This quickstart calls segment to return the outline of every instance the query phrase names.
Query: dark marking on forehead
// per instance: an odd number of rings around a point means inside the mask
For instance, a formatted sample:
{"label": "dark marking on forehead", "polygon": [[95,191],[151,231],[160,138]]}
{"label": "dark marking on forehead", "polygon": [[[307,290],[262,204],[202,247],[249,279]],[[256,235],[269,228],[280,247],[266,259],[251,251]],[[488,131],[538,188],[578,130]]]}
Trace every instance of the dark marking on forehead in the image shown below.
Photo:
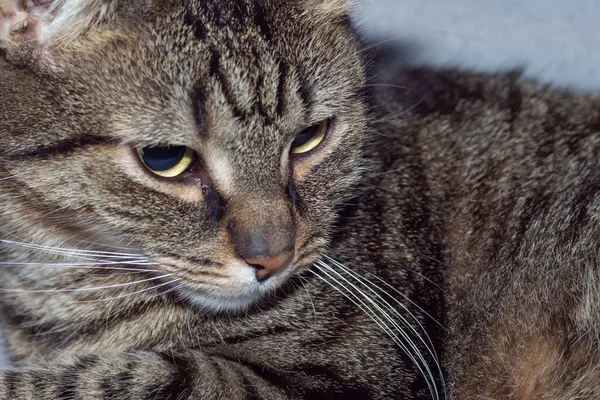
{"label": "dark marking on forehead", "polygon": [[242,118],[244,114],[241,109],[236,100],[236,98],[228,81],[226,77],[223,73],[221,69],[220,55],[218,50],[211,46],[210,53],[209,70],[210,76],[216,79],[219,83],[223,91],[226,100],[230,106],[232,112],[236,118]]}
{"label": "dark marking on forehead", "polygon": [[194,118],[198,128],[200,136],[205,136],[207,133],[207,126],[206,119],[205,106],[206,98],[202,89],[197,88],[192,91],[192,109],[194,116]]}
{"label": "dark marking on forehead", "polygon": [[202,41],[206,39],[206,33],[207,35],[206,29],[202,23],[198,18],[194,17],[190,8],[193,7],[189,4],[189,0],[187,0],[185,3],[184,24],[192,28],[194,35],[197,40]]}
{"label": "dark marking on forehead", "polygon": [[313,107],[313,103],[312,94],[310,86],[306,80],[302,71],[300,71],[299,78],[299,87],[298,91],[302,101],[305,109],[309,112]]}
{"label": "dark marking on forehead", "polygon": [[276,111],[277,115],[281,117],[285,111],[286,97],[285,89],[287,84],[288,67],[284,62],[280,61],[278,64],[278,70],[279,80],[277,90],[277,104]]}
{"label": "dark marking on forehead", "polygon": [[265,39],[270,42],[273,36],[271,27],[269,22],[266,18],[266,11],[263,6],[260,2],[254,2],[254,20],[255,24],[260,28],[261,33]]}

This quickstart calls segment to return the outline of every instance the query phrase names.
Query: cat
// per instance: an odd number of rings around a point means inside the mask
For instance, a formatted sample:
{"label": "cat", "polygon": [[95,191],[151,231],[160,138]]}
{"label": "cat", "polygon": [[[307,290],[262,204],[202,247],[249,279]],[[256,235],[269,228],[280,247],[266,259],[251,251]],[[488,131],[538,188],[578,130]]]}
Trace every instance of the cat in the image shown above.
{"label": "cat", "polygon": [[351,3],[339,0],[134,1],[84,0],[5,2],[0,5],[0,158],[2,317],[14,368],[0,373],[0,399],[26,399],[457,398],[598,398],[596,231],[596,150],[600,129],[600,98],[552,91],[520,80],[518,74],[496,76],[399,68],[383,53],[374,61],[346,17]]}
{"label": "cat", "polygon": [[[402,196],[391,200],[386,192],[369,193],[372,204],[357,202],[362,175],[378,174],[376,158],[362,155],[371,139],[365,134],[369,110],[365,89],[365,54],[347,15],[351,4],[337,0],[137,1],[64,0],[2,3],[2,53],[0,69],[0,195],[2,199],[0,245],[2,322],[14,369],[0,373],[0,399],[278,399],[443,397],[443,378],[436,344],[441,336],[441,285],[442,271],[425,256],[441,257],[429,233],[406,232],[410,246],[385,232],[386,227],[403,231]],[[365,224],[364,218],[374,215],[387,220]]]}

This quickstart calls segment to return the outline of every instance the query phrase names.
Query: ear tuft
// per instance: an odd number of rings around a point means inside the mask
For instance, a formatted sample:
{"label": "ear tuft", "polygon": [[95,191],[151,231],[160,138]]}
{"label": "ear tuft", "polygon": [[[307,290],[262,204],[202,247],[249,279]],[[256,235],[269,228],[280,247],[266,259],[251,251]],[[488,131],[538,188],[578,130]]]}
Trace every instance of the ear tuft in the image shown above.
{"label": "ear tuft", "polygon": [[0,45],[7,43],[19,44],[25,42],[36,42],[45,47],[49,47],[76,39],[95,26],[115,9],[114,0],[0,0]]}

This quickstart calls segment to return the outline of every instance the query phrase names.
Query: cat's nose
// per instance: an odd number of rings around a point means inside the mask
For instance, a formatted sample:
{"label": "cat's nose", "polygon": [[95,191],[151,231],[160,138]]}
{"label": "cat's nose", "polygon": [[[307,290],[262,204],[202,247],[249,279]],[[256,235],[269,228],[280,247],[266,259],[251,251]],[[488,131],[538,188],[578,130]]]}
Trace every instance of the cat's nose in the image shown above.
{"label": "cat's nose", "polygon": [[231,236],[237,255],[250,265],[256,269],[256,277],[258,281],[263,281],[269,278],[288,264],[290,263],[294,255],[295,243],[295,237],[293,225],[279,222],[250,220],[240,220],[230,220],[227,227]]}
{"label": "cat's nose", "polygon": [[288,264],[292,259],[295,252],[291,251],[281,255],[263,258],[243,258],[248,264],[256,269],[256,277],[259,282],[266,280],[275,274],[279,270]]}

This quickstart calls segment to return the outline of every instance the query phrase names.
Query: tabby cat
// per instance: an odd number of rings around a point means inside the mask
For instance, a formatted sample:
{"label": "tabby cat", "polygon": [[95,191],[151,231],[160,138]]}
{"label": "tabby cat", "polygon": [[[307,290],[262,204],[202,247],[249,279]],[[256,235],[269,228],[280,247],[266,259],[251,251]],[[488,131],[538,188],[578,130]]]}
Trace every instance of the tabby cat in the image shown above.
{"label": "tabby cat", "polygon": [[14,369],[0,373],[0,399],[220,399],[563,398],[599,396],[597,300],[600,286],[595,245],[599,224],[595,149],[600,147],[600,100],[549,91],[519,81],[517,76],[492,77],[394,68],[391,60],[368,81],[367,66],[375,64],[348,22],[349,1],[338,0],[0,0],[0,243],[2,319]]}

